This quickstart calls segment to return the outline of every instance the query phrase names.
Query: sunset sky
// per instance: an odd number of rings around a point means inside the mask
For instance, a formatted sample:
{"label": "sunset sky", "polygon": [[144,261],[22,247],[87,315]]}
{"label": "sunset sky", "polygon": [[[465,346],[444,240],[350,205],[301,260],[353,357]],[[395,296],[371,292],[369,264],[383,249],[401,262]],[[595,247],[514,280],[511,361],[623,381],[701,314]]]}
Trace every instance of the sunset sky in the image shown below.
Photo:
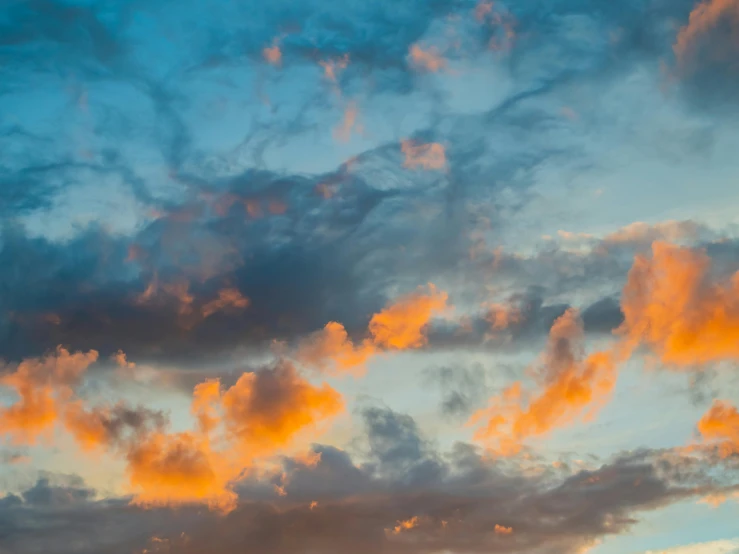
{"label": "sunset sky", "polygon": [[739,0],[243,0],[3,0],[0,4],[0,554],[739,554]]}

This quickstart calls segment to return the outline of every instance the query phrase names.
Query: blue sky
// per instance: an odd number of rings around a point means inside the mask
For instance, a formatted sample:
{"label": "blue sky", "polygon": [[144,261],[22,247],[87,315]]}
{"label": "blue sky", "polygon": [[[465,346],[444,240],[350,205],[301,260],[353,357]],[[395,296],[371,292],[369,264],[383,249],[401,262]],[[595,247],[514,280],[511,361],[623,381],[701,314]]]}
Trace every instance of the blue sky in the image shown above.
{"label": "blue sky", "polygon": [[0,487],[0,554],[85,553],[318,552],[593,554],[664,552],[683,554],[739,553],[736,519],[739,481],[739,261],[737,122],[739,3],[735,0],[520,0],[516,2],[462,0],[278,1],[7,0],[0,9]]}

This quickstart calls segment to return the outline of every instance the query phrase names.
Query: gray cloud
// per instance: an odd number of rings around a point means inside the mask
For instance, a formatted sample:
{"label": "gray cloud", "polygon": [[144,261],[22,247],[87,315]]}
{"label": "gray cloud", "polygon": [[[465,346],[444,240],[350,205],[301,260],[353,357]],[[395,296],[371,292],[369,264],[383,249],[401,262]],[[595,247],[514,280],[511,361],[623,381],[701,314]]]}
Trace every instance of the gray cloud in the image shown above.
{"label": "gray cloud", "polygon": [[[52,548],[60,554],[116,553],[151,547],[150,538],[168,539],[182,554],[197,554],[216,551],[226,554],[252,549],[268,553],[321,551],[329,553],[345,551],[349,547],[360,552],[427,553],[443,551],[568,554],[598,538],[627,531],[641,512],[732,487],[730,473],[718,482],[703,461],[667,452],[645,451],[623,454],[595,469],[571,472],[546,465],[526,467],[521,460],[489,459],[469,445],[458,444],[448,453],[433,451],[410,417],[375,407],[364,411],[369,459],[358,466],[347,453],[330,446],[314,445],[322,460],[313,468],[285,459],[287,497],[277,497],[270,482],[247,480],[239,486],[240,508],[225,517],[187,508],[145,510],[127,506],[123,500],[96,500],[80,480],[53,483],[46,477],[19,496],[7,496],[0,501],[3,544],[16,554],[33,554]],[[414,527],[394,533],[395,526],[416,516]],[[496,525],[514,530],[510,535],[495,532]]]}

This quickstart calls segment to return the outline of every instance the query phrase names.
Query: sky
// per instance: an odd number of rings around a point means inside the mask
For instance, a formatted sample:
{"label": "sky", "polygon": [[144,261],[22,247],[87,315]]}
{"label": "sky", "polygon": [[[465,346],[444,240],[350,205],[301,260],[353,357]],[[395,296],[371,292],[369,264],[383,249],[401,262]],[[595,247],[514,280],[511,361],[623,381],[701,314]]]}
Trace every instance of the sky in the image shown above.
{"label": "sky", "polygon": [[344,0],[148,0],[5,0],[0,7],[0,554],[489,554],[739,554],[739,119],[739,0]]}

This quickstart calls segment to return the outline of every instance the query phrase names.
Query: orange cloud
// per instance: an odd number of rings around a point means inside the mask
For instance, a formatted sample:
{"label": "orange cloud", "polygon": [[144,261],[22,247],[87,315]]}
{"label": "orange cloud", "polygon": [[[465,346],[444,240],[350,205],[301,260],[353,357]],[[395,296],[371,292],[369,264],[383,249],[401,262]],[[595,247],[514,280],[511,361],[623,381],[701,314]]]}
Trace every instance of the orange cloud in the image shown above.
{"label": "orange cloud", "polygon": [[279,45],[279,39],[274,39],[272,46],[266,47],[262,50],[263,57],[269,64],[277,66],[281,64],[282,58],[282,52]]}
{"label": "orange cloud", "polygon": [[136,261],[145,256],[145,252],[141,246],[133,244],[128,247],[127,256],[125,260],[127,262],[131,262]]}
{"label": "orange cloud", "polygon": [[268,201],[268,210],[270,214],[275,215],[281,215],[286,213],[288,208],[287,204],[280,200],[273,199],[273,200]]}
{"label": "orange cloud", "polygon": [[205,503],[212,509],[228,513],[236,507],[237,496],[230,488],[230,482],[238,476],[238,467],[220,453],[213,453],[207,440],[188,432],[169,434],[160,432],[151,434],[144,440],[137,443],[127,454],[127,466],[126,470],[131,490],[134,494],[134,503],[145,507],[194,503]]}
{"label": "orange cloud", "polygon": [[224,410],[223,420],[228,433],[250,456],[271,454],[292,444],[299,434],[317,426],[341,412],[344,406],[341,395],[328,385],[314,386],[300,376],[291,364],[283,362],[273,369],[242,375],[236,383],[222,395],[222,403]]}
{"label": "orange cloud", "polygon": [[347,142],[350,140],[352,131],[360,133],[362,132],[362,127],[358,122],[359,111],[355,102],[349,102],[345,109],[341,123],[334,129],[334,138],[341,142]]}
{"label": "orange cloud", "polygon": [[511,17],[495,12],[492,18],[492,24],[499,28],[496,36],[491,37],[488,45],[491,50],[498,51],[506,51],[511,48],[516,37],[516,33],[514,27],[516,22]]}
{"label": "orange cloud", "polygon": [[119,350],[115,353],[111,357],[116,363],[119,367],[129,369],[136,368],[136,363],[128,361],[126,354],[121,350]]}
{"label": "orange cloud", "polygon": [[26,359],[19,363],[13,372],[0,376],[0,387],[11,389],[19,398],[17,402],[7,407],[0,408],[0,435],[5,435],[15,444],[34,444],[39,437],[50,432],[60,415],[61,408],[73,397],[73,387],[77,385],[86,369],[99,358],[97,351],[71,353],[62,347],[58,347],[55,353],[39,358]]}
{"label": "orange cloud", "polygon": [[[304,432],[315,429],[343,410],[343,400],[340,394],[327,385],[315,386],[301,377],[290,364],[282,363],[274,369],[245,374],[230,388],[224,391],[218,380],[208,380],[194,387],[191,410],[196,425],[194,430],[174,433],[166,431],[167,421],[161,413],[141,408],[129,408],[122,402],[113,405],[88,407],[73,393],[87,367],[99,358],[97,352],[71,354],[60,347],[55,354],[44,358],[23,360],[13,372],[0,376],[0,386],[12,389],[19,397],[18,402],[0,410],[0,434],[17,443],[33,444],[36,438],[59,422],[85,453],[106,453],[123,458],[132,502],[144,506],[173,505],[203,503],[215,510],[229,512],[236,506],[236,496],[231,487],[245,468],[252,467],[257,460],[275,455],[292,446]],[[296,455],[295,463],[312,467],[320,462],[320,453],[309,452]]]}
{"label": "orange cloud", "polygon": [[324,68],[324,75],[330,82],[336,83],[338,74],[348,66],[349,62],[349,54],[346,54],[340,58],[329,60],[319,61],[319,64]]}
{"label": "orange cloud", "polygon": [[510,535],[513,533],[513,529],[511,527],[507,527],[496,524],[494,528],[494,532],[499,535]]}
{"label": "orange cloud", "polygon": [[491,1],[482,1],[477,4],[474,11],[474,15],[478,22],[483,22],[486,16],[492,12],[494,3]]}
{"label": "orange cloud", "polygon": [[218,291],[218,298],[207,303],[202,307],[201,312],[202,316],[206,318],[217,312],[230,308],[237,310],[242,310],[247,308],[250,303],[249,299],[243,296],[239,290],[235,288],[226,288]]}
{"label": "orange cloud", "polygon": [[422,49],[418,44],[414,44],[410,47],[409,54],[411,62],[417,69],[432,72],[436,72],[446,67],[446,60],[440,55],[436,49],[432,47],[427,50]]}
{"label": "orange cloud", "polygon": [[698,424],[698,431],[704,439],[718,445],[720,453],[724,457],[728,457],[732,455],[739,454],[739,412],[737,408],[725,402],[719,401],[715,401],[710,409],[701,419]]}
{"label": "orange cloud", "polygon": [[592,412],[594,402],[605,402],[612,391],[616,380],[616,354],[605,351],[586,356],[584,352],[584,333],[581,320],[576,310],[570,309],[555,321],[551,329],[547,346],[538,367],[533,368],[536,380],[542,388],[522,407],[524,397],[521,383],[516,383],[506,389],[501,397],[493,398],[489,407],[479,411],[470,418],[468,425],[477,426],[482,424],[475,433],[475,439],[493,444],[495,450],[504,455],[519,453],[524,440],[546,434],[556,427],[573,422],[589,406]]}
{"label": "orange cloud", "polygon": [[699,504],[706,504],[714,508],[717,508],[729,501],[739,501],[739,490],[734,492],[726,493],[716,493],[710,494],[702,498],[699,502]]}
{"label": "orange cloud", "polygon": [[426,344],[427,340],[425,329],[433,317],[442,313],[448,308],[447,304],[448,296],[446,292],[437,290],[433,284],[429,284],[426,290],[420,288],[415,292],[405,296],[373,316],[369,323],[369,332],[374,344],[382,348],[400,350],[418,348]]}
{"label": "orange cloud", "polygon": [[136,301],[137,304],[143,304],[147,303],[156,295],[158,288],[158,278],[156,272],[152,279],[146,288],[144,292],[137,296]]}
{"label": "orange cloud", "polygon": [[623,291],[621,304],[625,319],[618,333],[632,348],[644,343],[668,366],[685,368],[727,360],[739,360],[739,272],[723,282],[712,279],[710,273],[711,261],[704,251],[676,246],[658,241],[653,244],[651,258],[640,254],[636,257]]}
{"label": "orange cloud", "polygon": [[378,313],[373,315],[368,326],[369,337],[357,344],[352,341],[343,325],[336,322],[330,322],[320,331],[302,342],[295,353],[295,359],[302,364],[324,371],[340,373],[347,372],[361,372],[371,357],[386,350],[403,350],[420,348],[427,343],[426,330],[432,318],[447,310],[447,293],[438,290],[432,283],[425,288],[420,288],[416,291],[401,297]]}
{"label": "orange cloud", "polygon": [[[702,40],[705,36],[713,34],[721,34],[720,26],[724,21],[731,25],[732,34],[736,33],[739,28],[739,0],[707,0],[696,5],[690,14],[688,24],[679,30],[673,49],[680,70],[684,73],[692,72],[695,68],[697,54],[701,47]],[[736,55],[736,39],[734,35],[734,45],[726,44],[724,52],[717,48],[712,53],[712,57],[730,59]]]}
{"label": "orange cloud", "polygon": [[[204,503],[214,510],[229,512],[235,508],[237,498],[231,487],[245,469],[251,466],[257,458],[271,456],[293,445],[300,434],[323,423],[344,409],[340,394],[327,385],[314,386],[300,377],[291,365],[284,363],[271,370],[243,374],[234,386],[224,391],[216,378],[195,386],[191,408],[197,424],[195,432],[165,433],[159,428],[130,443],[126,450],[127,472],[135,503],[146,506]],[[312,467],[320,461],[320,454],[312,452],[295,456],[296,463]],[[284,492],[287,477],[279,489]]]}
{"label": "orange cloud", "polygon": [[[500,453],[512,454],[518,452],[526,438],[545,434],[558,426],[571,423],[589,406],[588,416],[608,398],[615,384],[617,369],[639,346],[647,346],[664,365],[677,368],[689,368],[717,362],[739,360],[739,272],[724,280],[712,276],[710,259],[703,250],[683,247],[655,240],[651,255],[637,255],[623,290],[621,304],[625,320],[616,333],[617,341],[610,349],[585,356],[582,324],[575,310],[569,310],[552,325],[547,348],[533,374],[541,389],[533,395],[525,395],[521,384],[517,383],[506,389],[501,397],[491,399],[491,405],[473,415],[468,424],[477,427],[476,439],[493,443]],[[706,438],[725,439],[722,448],[730,453],[735,443],[736,410],[719,403],[701,422],[699,429]],[[611,238],[612,242],[640,240],[656,231],[683,236],[692,234],[691,227],[668,225],[661,229],[638,224]]]}
{"label": "orange cloud", "polygon": [[324,199],[328,199],[332,198],[335,194],[335,187],[329,184],[323,183],[318,183],[315,188],[315,192]]}
{"label": "orange cloud", "polygon": [[176,299],[179,303],[178,312],[181,315],[189,315],[192,311],[192,304],[194,301],[194,296],[188,292],[190,284],[184,281],[180,282],[166,284],[162,287],[165,292]]}
{"label": "orange cloud", "polygon": [[485,317],[494,331],[498,331],[506,329],[513,325],[522,321],[522,315],[520,310],[513,306],[508,306],[500,304],[491,304],[486,307],[487,312]]}
{"label": "orange cloud", "polygon": [[101,449],[117,450],[125,447],[126,440],[138,441],[152,430],[162,428],[165,422],[163,414],[142,408],[131,409],[121,402],[111,407],[95,407],[87,410],[79,399],[67,404],[63,412],[63,423],[65,428],[74,438],[84,451],[93,451]]}
{"label": "orange cloud", "polygon": [[651,225],[643,222],[635,222],[624,227],[611,234],[607,235],[603,238],[603,247],[625,244],[642,243],[649,243],[660,240],[672,242],[676,242],[688,239],[696,239],[701,229],[697,223],[690,221],[673,221],[672,220]]}
{"label": "orange cloud", "polygon": [[413,516],[413,517],[407,520],[398,521],[396,526],[394,527],[393,532],[395,534],[399,534],[404,531],[412,529],[418,526],[419,522],[419,518],[417,516]]}
{"label": "orange cloud", "polygon": [[366,340],[355,346],[342,324],[335,322],[328,322],[321,332],[316,333],[301,343],[296,354],[296,359],[301,363],[319,370],[339,373],[355,371],[361,371],[366,363],[378,351],[371,341]]}
{"label": "orange cloud", "polygon": [[401,152],[405,155],[404,167],[411,169],[421,168],[428,170],[442,170],[446,165],[446,157],[443,145],[436,143],[430,143],[420,144],[410,140],[405,140],[401,142]]}
{"label": "orange cloud", "polygon": [[219,410],[221,398],[221,385],[219,379],[209,379],[195,386],[193,393],[193,398],[191,404],[191,412],[196,419],[199,432],[207,438],[220,422]]}

